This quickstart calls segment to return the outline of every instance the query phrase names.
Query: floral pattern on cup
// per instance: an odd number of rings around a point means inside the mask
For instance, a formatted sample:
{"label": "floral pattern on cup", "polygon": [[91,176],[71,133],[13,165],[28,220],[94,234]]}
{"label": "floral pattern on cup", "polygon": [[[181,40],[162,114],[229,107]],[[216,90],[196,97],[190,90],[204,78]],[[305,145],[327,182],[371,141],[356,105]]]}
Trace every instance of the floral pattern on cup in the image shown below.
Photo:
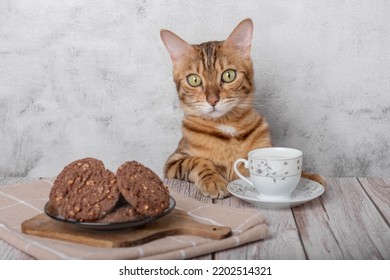
{"label": "floral pattern on cup", "polygon": [[289,176],[293,176],[299,173],[301,169],[301,159],[293,160],[288,160],[281,162],[283,163],[273,161],[269,161],[265,159],[257,160],[249,159],[250,172],[254,175],[258,175],[271,178],[275,184],[277,180],[285,180]]}

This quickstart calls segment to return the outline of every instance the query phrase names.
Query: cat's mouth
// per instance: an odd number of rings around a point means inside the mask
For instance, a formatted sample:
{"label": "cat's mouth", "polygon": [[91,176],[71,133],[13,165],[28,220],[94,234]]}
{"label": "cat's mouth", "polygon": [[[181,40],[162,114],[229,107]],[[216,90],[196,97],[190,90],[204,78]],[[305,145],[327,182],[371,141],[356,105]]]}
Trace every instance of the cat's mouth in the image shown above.
{"label": "cat's mouth", "polygon": [[219,103],[214,106],[211,105],[207,102],[198,102],[189,107],[187,104],[183,103],[185,110],[186,114],[210,119],[217,119],[222,117],[226,115],[230,110],[234,108],[233,103],[231,102],[224,102],[222,99]]}
{"label": "cat's mouth", "polygon": [[212,106],[208,104],[204,107],[206,107],[203,113],[205,116],[214,119],[219,118],[223,116],[227,113],[226,108],[222,108],[224,107],[220,105],[222,104],[217,104],[216,106]]}

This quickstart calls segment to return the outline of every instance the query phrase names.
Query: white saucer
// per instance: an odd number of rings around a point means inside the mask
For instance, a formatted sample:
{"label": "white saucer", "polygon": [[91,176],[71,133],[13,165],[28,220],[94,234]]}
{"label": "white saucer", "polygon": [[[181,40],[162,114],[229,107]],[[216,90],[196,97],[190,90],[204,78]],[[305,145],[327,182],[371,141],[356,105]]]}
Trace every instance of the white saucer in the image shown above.
{"label": "white saucer", "polygon": [[227,188],[230,193],[235,196],[256,206],[264,208],[291,208],[299,205],[314,199],[320,196],[324,193],[325,189],[322,185],[314,181],[305,178],[301,178],[298,185],[289,198],[275,198],[263,197],[256,191],[254,187],[250,185],[241,179],[234,180],[228,184]]}

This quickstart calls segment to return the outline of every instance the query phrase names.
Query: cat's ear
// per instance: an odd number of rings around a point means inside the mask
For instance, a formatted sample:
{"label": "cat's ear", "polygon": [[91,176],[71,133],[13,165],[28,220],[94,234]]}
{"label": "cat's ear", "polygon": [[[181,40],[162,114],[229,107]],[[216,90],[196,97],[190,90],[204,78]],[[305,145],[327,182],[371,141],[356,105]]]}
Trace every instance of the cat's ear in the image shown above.
{"label": "cat's ear", "polygon": [[250,54],[251,45],[253,29],[253,24],[252,20],[248,18],[240,22],[237,26],[225,41],[224,44],[227,47],[237,49],[241,51],[244,59],[245,59],[249,58]]}
{"label": "cat's ear", "polygon": [[174,64],[180,61],[183,56],[187,56],[192,54],[194,52],[194,48],[178,36],[172,32],[167,30],[161,30],[160,33],[161,38],[169,53]]}

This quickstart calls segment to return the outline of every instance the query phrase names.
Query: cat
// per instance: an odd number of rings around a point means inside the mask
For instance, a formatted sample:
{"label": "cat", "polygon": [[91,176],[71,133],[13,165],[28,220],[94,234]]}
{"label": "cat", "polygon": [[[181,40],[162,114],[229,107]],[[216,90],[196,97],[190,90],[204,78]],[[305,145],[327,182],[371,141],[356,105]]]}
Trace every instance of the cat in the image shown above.
{"label": "cat", "polygon": [[[255,91],[253,66],[250,56],[253,28],[253,23],[251,19],[245,19],[239,23],[225,41],[213,41],[191,45],[169,30],[160,30],[161,38],[170,55],[173,65],[173,76],[177,91],[180,105],[184,113],[184,118],[182,122],[182,137],[175,152],[167,160],[164,167],[164,176],[169,179],[180,179],[195,183],[203,195],[213,198],[223,198],[229,195],[227,188],[228,182],[238,178],[233,169],[234,162],[239,158],[246,158],[250,150],[272,146],[269,127],[266,118],[256,111],[253,104]],[[248,171],[241,165],[239,171],[247,177]]]}

